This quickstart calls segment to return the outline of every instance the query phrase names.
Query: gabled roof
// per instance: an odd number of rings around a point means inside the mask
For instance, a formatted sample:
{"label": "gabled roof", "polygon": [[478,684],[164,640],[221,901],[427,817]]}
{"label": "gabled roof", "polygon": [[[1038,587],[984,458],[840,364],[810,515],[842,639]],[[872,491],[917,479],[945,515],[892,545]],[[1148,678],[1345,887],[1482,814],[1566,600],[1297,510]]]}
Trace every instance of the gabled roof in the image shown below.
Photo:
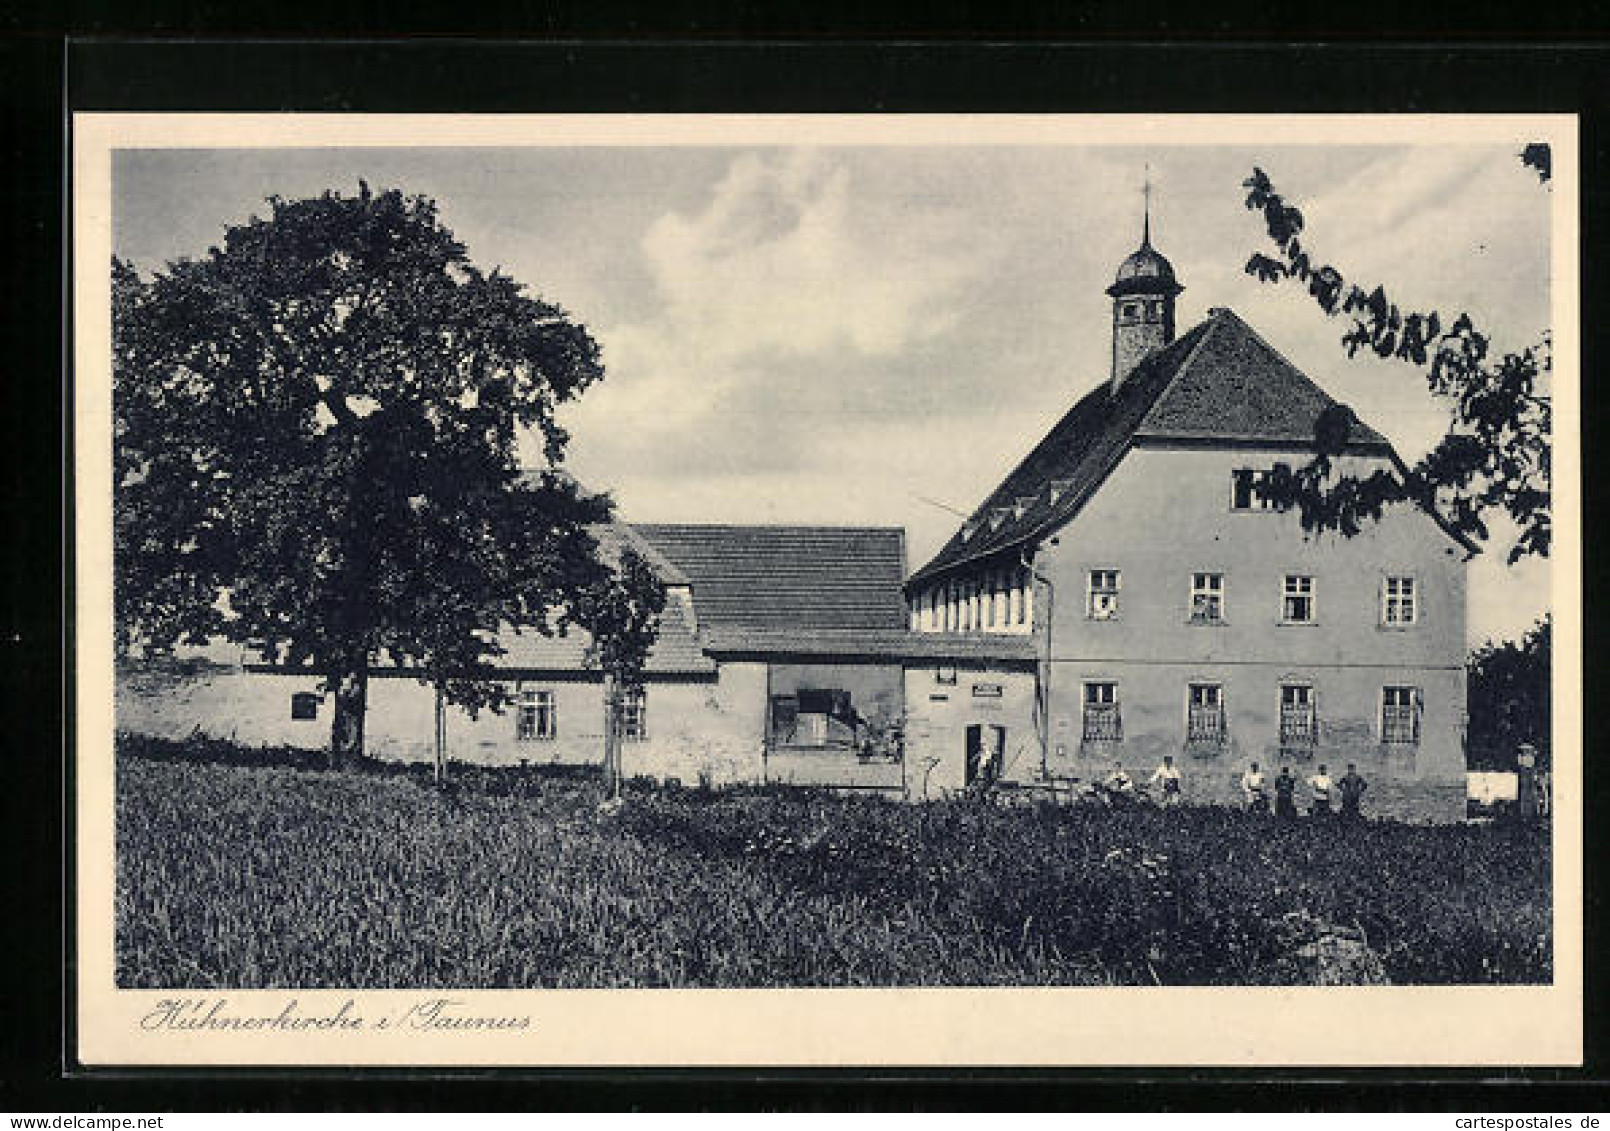
{"label": "gabled roof", "polygon": [[617,564],[623,547],[629,547],[638,554],[666,586],[687,586],[691,584],[687,575],[663,555],[660,550],[627,523],[615,522],[588,526],[588,531],[598,543],[601,557],[612,565]]}
{"label": "gabled roof", "polygon": [[833,630],[904,629],[907,619],[901,587],[906,567],[903,529],[897,528],[659,524],[634,524],[634,529],[689,580],[701,633],[756,629]]}
{"label": "gabled roof", "polygon": [[[493,662],[497,669],[553,673],[582,673],[588,671],[587,650],[591,642],[590,634],[581,628],[572,628],[564,635],[544,635],[533,628],[506,627],[497,634],[497,642],[505,651]],[[649,676],[708,675],[715,673],[715,664],[704,652],[680,602],[668,601],[660,617],[659,633],[648,655],[645,670]]]}
{"label": "gabled roof", "polygon": [[[1273,443],[1299,447],[1312,446],[1317,416],[1336,402],[1229,310],[1220,308],[1173,343],[1145,358],[1115,389],[1105,380],[1073,406],[929,563],[910,577],[908,584],[942,574],[959,565],[1006,553],[1051,532],[1074,517],[1133,444],[1149,442],[1207,442],[1230,446]],[[1391,456],[1391,447],[1381,434],[1359,423],[1348,441],[1348,451]]]}

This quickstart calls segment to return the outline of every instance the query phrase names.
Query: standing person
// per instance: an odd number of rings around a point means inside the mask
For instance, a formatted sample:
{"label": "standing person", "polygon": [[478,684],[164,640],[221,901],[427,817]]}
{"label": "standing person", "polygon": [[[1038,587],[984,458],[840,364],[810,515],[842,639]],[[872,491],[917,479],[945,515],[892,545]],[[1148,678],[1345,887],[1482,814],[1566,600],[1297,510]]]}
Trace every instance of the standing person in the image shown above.
{"label": "standing person", "polygon": [[1252,762],[1249,769],[1242,775],[1240,785],[1246,800],[1248,811],[1267,814],[1269,810],[1269,803],[1266,788],[1265,776],[1261,771],[1257,762]]}
{"label": "standing person", "polygon": [[1312,791],[1311,816],[1316,817],[1330,816],[1331,810],[1331,797],[1335,782],[1329,777],[1325,764],[1319,764],[1317,773],[1307,780]]}
{"label": "standing person", "polygon": [[1535,747],[1528,743],[1523,743],[1518,746],[1517,761],[1517,796],[1519,813],[1522,818],[1532,818],[1538,814],[1538,796],[1536,770],[1536,754]]}
{"label": "standing person", "polygon": [[1284,819],[1295,819],[1297,815],[1294,798],[1297,783],[1288,766],[1282,766],[1280,773],[1275,780],[1274,787],[1276,800],[1275,805],[1275,816]]}
{"label": "standing person", "polygon": [[1361,798],[1368,785],[1363,777],[1357,773],[1356,764],[1348,762],[1346,774],[1338,782],[1341,804],[1341,815],[1345,820],[1356,821],[1361,818]]}
{"label": "standing person", "polygon": [[1122,766],[1121,762],[1115,762],[1113,769],[1107,778],[1105,784],[1109,803],[1127,804],[1132,798],[1133,782]]}
{"label": "standing person", "polygon": [[1161,803],[1164,808],[1171,808],[1179,804],[1182,799],[1180,771],[1175,767],[1173,756],[1165,755],[1162,763],[1155,769],[1149,784],[1161,787]]}

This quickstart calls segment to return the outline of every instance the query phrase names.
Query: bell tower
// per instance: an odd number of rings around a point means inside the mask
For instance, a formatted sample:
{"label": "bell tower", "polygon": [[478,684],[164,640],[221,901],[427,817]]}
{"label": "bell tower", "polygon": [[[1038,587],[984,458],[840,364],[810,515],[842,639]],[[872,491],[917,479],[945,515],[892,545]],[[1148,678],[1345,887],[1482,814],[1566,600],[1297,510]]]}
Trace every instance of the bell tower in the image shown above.
{"label": "bell tower", "polygon": [[1144,190],[1143,238],[1140,247],[1122,262],[1112,285],[1105,291],[1113,299],[1113,316],[1111,388],[1115,393],[1126,376],[1149,354],[1173,342],[1176,333],[1175,298],[1184,288],[1176,280],[1172,266],[1150,243],[1150,181],[1148,176]]}

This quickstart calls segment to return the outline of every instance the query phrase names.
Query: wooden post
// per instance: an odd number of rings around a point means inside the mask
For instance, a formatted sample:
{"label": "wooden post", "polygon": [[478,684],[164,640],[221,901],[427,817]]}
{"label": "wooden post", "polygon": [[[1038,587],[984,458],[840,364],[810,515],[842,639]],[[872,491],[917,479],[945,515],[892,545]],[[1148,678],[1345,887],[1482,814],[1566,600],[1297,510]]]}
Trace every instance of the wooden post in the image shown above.
{"label": "wooden post", "polygon": [[446,781],[446,745],[444,687],[438,680],[435,685],[435,704],[434,711],[435,733],[435,765],[434,774],[436,786],[440,787]]}

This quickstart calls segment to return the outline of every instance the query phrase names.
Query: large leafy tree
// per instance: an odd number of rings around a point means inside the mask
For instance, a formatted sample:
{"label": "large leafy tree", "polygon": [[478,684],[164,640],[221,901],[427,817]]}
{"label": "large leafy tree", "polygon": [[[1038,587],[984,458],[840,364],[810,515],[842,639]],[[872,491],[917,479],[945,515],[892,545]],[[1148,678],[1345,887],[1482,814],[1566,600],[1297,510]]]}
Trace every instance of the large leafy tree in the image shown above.
{"label": "large leafy tree", "polygon": [[[500,622],[553,630],[548,614],[596,584],[605,571],[583,526],[608,517],[608,500],[587,495],[557,469],[567,441],[554,410],[602,377],[598,347],[582,326],[505,275],[476,268],[428,199],[360,186],[358,194],[269,201],[269,214],[234,227],[203,257],[175,261],[146,280],[126,263],[113,263],[116,535],[116,607],[121,643],[158,650],[215,636],[257,644],[280,662],[317,670],[335,694],[330,760],[344,766],[361,756],[368,671],[377,664],[407,665],[437,684],[450,700],[473,708],[499,702],[499,685],[482,677]],[[524,475],[517,465],[521,432],[540,437],[551,470]]]}
{"label": "large leafy tree", "polygon": [[[1451,407],[1446,435],[1416,465],[1359,477],[1340,473],[1332,462],[1342,450],[1354,418],[1342,405],[1320,417],[1316,458],[1296,470],[1276,469],[1266,492],[1278,505],[1299,507],[1306,528],[1354,533],[1392,504],[1412,500],[1444,514],[1460,532],[1480,542],[1489,539],[1492,515],[1506,516],[1518,530],[1507,557],[1511,563],[1530,555],[1548,555],[1551,531],[1550,464],[1551,406],[1547,390],[1552,355],[1547,332],[1534,347],[1494,357],[1490,340],[1463,312],[1454,317],[1402,309],[1385,288],[1349,281],[1337,267],[1316,260],[1307,242],[1303,213],[1281,195],[1263,169],[1255,169],[1245,183],[1247,208],[1261,213],[1277,255],[1253,254],[1244,269],[1259,280],[1300,285],[1327,316],[1349,319],[1341,342],[1350,357],[1363,350],[1422,369],[1427,388]],[[1552,173],[1548,146],[1528,145],[1519,156],[1546,183]]]}
{"label": "large leafy tree", "polygon": [[1469,712],[1467,743],[1474,766],[1513,769],[1516,751],[1523,742],[1537,749],[1542,767],[1549,765],[1551,746],[1551,618],[1543,617],[1517,641],[1490,642],[1472,652],[1467,665]]}

